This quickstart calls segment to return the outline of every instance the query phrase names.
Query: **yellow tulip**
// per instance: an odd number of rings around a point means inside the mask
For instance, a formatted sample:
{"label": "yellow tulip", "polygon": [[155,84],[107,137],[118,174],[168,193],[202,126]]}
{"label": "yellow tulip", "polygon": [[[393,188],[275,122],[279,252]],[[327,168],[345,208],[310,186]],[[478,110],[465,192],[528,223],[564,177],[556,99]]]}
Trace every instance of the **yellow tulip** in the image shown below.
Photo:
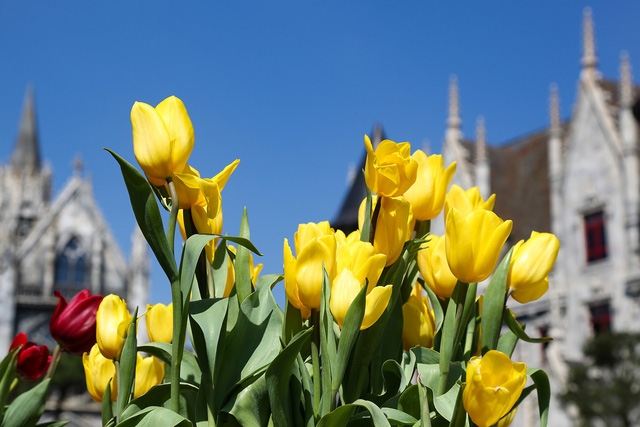
{"label": "yellow tulip", "polygon": [[443,299],[450,298],[456,285],[458,280],[452,273],[447,261],[445,246],[445,236],[440,237],[436,235],[430,234],[429,239],[424,248],[419,251],[417,255],[417,261],[420,272],[427,285],[439,298]]}
{"label": "yellow tulip", "polygon": [[153,356],[143,357],[139,352],[137,355],[135,380],[134,389],[134,399],[144,394],[154,386],[163,382],[165,372],[164,365],[160,360]]}
{"label": "yellow tulip", "polygon": [[453,207],[457,209],[465,215],[475,210],[483,209],[492,211],[495,204],[495,194],[493,194],[485,201],[482,197],[478,187],[473,187],[465,191],[459,186],[454,184],[451,187],[445,198],[444,214],[445,218],[447,217],[449,208]]}
{"label": "yellow tulip", "polygon": [[513,298],[520,303],[525,303],[539,299],[548,289],[548,276],[555,262],[559,249],[560,243],[555,235],[548,233],[541,233],[533,231],[527,241],[519,241],[514,247],[507,280],[507,286]]}
{"label": "yellow tulip", "polygon": [[182,172],[174,175],[174,182],[178,198],[180,209],[188,209],[196,205],[205,207],[208,213],[209,217],[213,218],[219,213],[221,204],[221,193],[229,178],[238,165],[240,160],[236,159],[216,175],[211,178],[201,178],[200,173],[194,168],[187,164]]}
{"label": "yellow tulip", "polygon": [[[364,284],[359,283],[354,274],[351,270],[345,269],[335,278],[331,289],[330,308],[336,322],[342,327],[348,309]],[[377,286],[368,292],[366,296],[364,317],[360,329],[363,330],[368,328],[374,324],[380,317],[385,310],[390,300],[392,292],[392,285]]]}
{"label": "yellow tulip", "polygon": [[498,421],[497,426],[498,427],[509,427],[512,423],[515,418],[515,416],[517,412],[518,407],[514,407],[509,413]]}
{"label": "yellow tulip", "polygon": [[[410,239],[415,223],[411,214],[411,208],[409,203],[402,196],[390,198],[386,197],[382,198],[382,204],[378,216],[375,228],[374,241],[373,243],[376,253],[381,253],[386,255],[386,266],[393,264],[401,254],[405,242]],[[359,218],[359,228],[363,227],[366,198],[360,205],[358,220]],[[380,197],[373,196],[373,209]]]}
{"label": "yellow tulip", "polygon": [[404,194],[405,199],[407,199],[411,205],[413,217],[418,220],[430,220],[439,215],[443,208],[447,189],[456,169],[456,162],[454,162],[445,169],[443,159],[441,155],[435,155],[427,156],[422,150],[418,150],[411,155],[418,165],[416,181]]}
{"label": "yellow tulip", "polygon": [[[231,293],[232,288],[235,283],[235,267],[233,261],[229,260],[227,267],[227,275],[223,297],[228,297]],[[254,265],[253,255],[249,253],[251,280],[254,286],[256,283],[260,273],[262,270],[263,264]],[[236,248],[232,246],[228,246],[228,248],[234,255],[236,252]]]}
{"label": "yellow tulip", "polygon": [[117,396],[117,388],[115,374],[115,366],[113,361],[104,357],[101,353],[97,344],[94,344],[89,353],[84,352],[82,359],[85,375],[87,389],[93,400],[97,402],[102,402],[103,396],[109,381],[111,381],[111,400],[116,402]]}
{"label": "yellow tulip", "polygon": [[116,295],[112,294],[105,296],[98,309],[96,316],[96,333],[97,343],[103,356],[109,359],[115,360],[119,360],[132,320],[132,317],[127,308],[125,301]]}
{"label": "yellow tulip", "polygon": [[311,309],[319,309],[323,278],[323,266],[327,270],[330,280],[335,276],[335,255],[336,243],[335,232],[330,226],[328,221],[317,223],[300,224],[294,236],[294,244],[297,258],[293,256],[288,240],[284,238],[284,284],[287,297],[291,304],[301,310],[303,317],[309,317]]}
{"label": "yellow tulip", "polygon": [[161,186],[175,173],[182,172],[192,151],[194,143],[194,130],[186,109],[181,100],[174,95],[160,102],[155,108],[145,103],[135,102],[132,108],[131,113],[134,153],[137,161],[151,183],[156,186]]}
{"label": "yellow tulip", "polygon": [[406,303],[402,305],[403,319],[403,331],[402,336],[404,349],[408,350],[415,346],[419,346],[429,348],[433,346],[433,339],[435,332],[435,318],[428,299],[426,296],[422,296],[422,289],[418,282],[416,283],[413,290]]}
{"label": "yellow tulip", "polygon": [[475,424],[479,427],[488,427],[492,426],[512,409],[522,392],[527,379],[526,372],[526,364],[519,362],[512,362],[508,356],[496,350],[490,350],[482,358],[472,357],[466,368],[466,385],[463,392],[463,403],[466,411]]}
{"label": "yellow tulip", "polygon": [[401,195],[415,182],[418,166],[417,162],[411,158],[411,148],[408,142],[395,143],[394,141],[386,140],[381,141],[375,151],[368,136],[365,135],[364,139],[367,155],[364,173],[367,187],[380,196],[389,197],[393,197]]}
{"label": "yellow tulip", "polygon": [[467,283],[483,281],[491,275],[496,265],[503,246],[511,231],[513,225],[511,220],[504,221],[491,211],[482,209],[474,211],[466,215],[455,208],[450,208],[445,223],[445,248],[447,260],[452,273],[461,281]]}
{"label": "yellow tulip", "polygon": [[172,303],[166,305],[159,303],[155,305],[147,304],[147,311],[145,316],[147,333],[150,341],[153,342],[160,342],[171,343],[173,335],[173,308]]}

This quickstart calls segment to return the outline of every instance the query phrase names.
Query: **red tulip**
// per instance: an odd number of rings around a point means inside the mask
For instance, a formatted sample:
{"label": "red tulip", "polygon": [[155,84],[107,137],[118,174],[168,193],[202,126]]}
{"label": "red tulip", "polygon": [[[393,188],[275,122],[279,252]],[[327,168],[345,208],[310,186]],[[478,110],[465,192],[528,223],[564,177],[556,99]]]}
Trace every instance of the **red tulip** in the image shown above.
{"label": "red tulip", "polygon": [[41,377],[47,370],[51,362],[52,358],[46,345],[38,347],[35,343],[27,341],[27,335],[22,332],[17,334],[12,343],[10,349],[11,350],[19,346],[21,346],[18,356],[17,369],[17,373],[22,377],[28,380],[35,380]]}
{"label": "red tulip", "polygon": [[68,303],[62,295],[56,290],[55,295],[59,298],[59,302],[50,320],[50,331],[53,338],[65,351],[80,356],[84,353],[90,351],[92,346],[96,343],[96,313],[103,298],[101,295],[90,296],[90,291],[85,289],[74,296]]}

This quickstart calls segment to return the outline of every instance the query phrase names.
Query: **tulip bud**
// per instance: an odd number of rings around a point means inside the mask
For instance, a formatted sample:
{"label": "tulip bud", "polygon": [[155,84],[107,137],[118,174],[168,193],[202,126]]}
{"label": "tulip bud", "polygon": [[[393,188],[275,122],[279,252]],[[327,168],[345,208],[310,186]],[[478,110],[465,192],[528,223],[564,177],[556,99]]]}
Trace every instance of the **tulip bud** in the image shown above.
{"label": "tulip bud", "polygon": [[486,279],[492,274],[503,246],[511,231],[513,225],[511,220],[504,221],[491,211],[480,209],[465,215],[456,208],[450,208],[445,223],[445,249],[448,263],[452,273],[461,281],[467,283],[480,282]]}
{"label": "tulip bud", "polygon": [[417,254],[417,261],[420,272],[426,284],[439,298],[444,299],[450,298],[458,281],[451,271],[447,261],[445,247],[445,236],[440,237],[436,235],[430,234],[428,242],[424,246]]}
{"label": "tulip bud", "polygon": [[441,155],[434,155],[428,156],[421,150],[417,150],[411,157],[416,161],[418,165],[416,181],[404,194],[405,199],[411,204],[411,209],[413,216],[416,220],[430,220],[439,215],[443,208],[447,189],[456,169],[456,163],[454,162],[445,169],[443,159]]}
{"label": "tulip bud", "polygon": [[530,238],[526,241],[519,241],[514,247],[507,280],[507,285],[513,298],[520,303],[526,303],[539,299],[548,289],[548,276],[553,266],[559,250],[560,243],[555,235],[548,233],[540,233],[532,231]]}
{"label": "tulip bud", "polygon": [[134,399],[144,394],[154,386],[163,382],[165,372],[164,365],[160,360],[153,356],[144,357],[138,352],[137,357],[134,391]]}
{"label": "tulip bud", "polygon": [[90,351],[91,347],[96,343],[96,314],[103,297],[100,295],[91,296],[89,290],[83,290],[78,293],[67,303],[66,299],[57,291],[54,292],[59,301],[51,318],[50,323],[50,333],[54,340],[67,352],[80,356],[84,353]]}
{"label": "tulip bud", "polygon": [[93,400],[97,402],[102,402],[103,396],[109,382],[111,380],[111,400],[116,402],[118,389],[117,388],[114,363],[111,359],[105,358],[102,354],[97,343],[91,349],[89,353],[84,352],[82,359],[85,373],[85,377],[87,389]]}
{"label": "tulip bud", "polygon": [[433,339],[435,332],[435,320],[433,311],[426,296],[422,296],[422,289],[417,282],[413,290],[406,303],[402,305],[403,319],[403,331],[402,336],[404,349],[409,351],[412,347],[419,346],[429,348],[433,346]]}
{"label": "tulip bud", "polygon": [[17,347],[21,347],[17,357],[17,374],[21,377],[28,380],[35,380],[41,377],[48,370],[52,358],[46,345],[41,345],[39,348],[35,343],[27,341],[27,335],[22,332],[16,335],[9,349],[10,351]]}
{"label": "tulip bud", "polygon": [[390,140],[382,140],[374,152],[370,138],[365,135],[364,139],[367,155],[364,173],[367,187],[379,196],[390,197],[395,197],[401,195],[415,183],[418,166],[417,162],[411,158],[411,148],[409,142],[396,143]]}
{"label": "tulip bud", "polygon": [[492,210],[495,204],[495,194],[493,194],[485,201],[482,196],[478,187],[473,187],[465,191],[459,186],[454,184],[451,187],[445,198],[444,215],[445,219],[448,215],[448,212],[451,207],[455,208],[465,215],[479,209]]}
{"label": "tulip bud", "polygon": [[106,296],[101,303],[96,314],[96,333],[97,343],[103,356],[109,359],[115,360],[119,360],[125,340],[127,336],[132,319],[132,317],[127,308],[125,301],[115,295],[111,294]]}
{"label": "tulip bud", "polygon": [[183,171],[194,145],[194,130],[186,109],[181,100],[174,95],[160,102],[155,108],[147,104],[140,102],[134,103],[131,112],[134,154],[140,166],[151,183],[156,186],[161,186],[175,173],[179,173]]}
{"label": "tulip bud", "polygon": [[168,306],[160,303],[155,305],[148,304],[145,317],[146,321],[146,327],[149,339],[152,342],[160,342],[171,343],[173,335],[173,307],[171,302]]}
{"label": "tulip bud", "polygon": [[522,393],[527,377],[525,364],[520,362],[512,362],[508,356],[496,350],[490,350],[482,358],[472,357],[466,368],[466,385],[462,395],[464,407],[473,422],[479,427],[488,427],[492,426],[512,409]]}

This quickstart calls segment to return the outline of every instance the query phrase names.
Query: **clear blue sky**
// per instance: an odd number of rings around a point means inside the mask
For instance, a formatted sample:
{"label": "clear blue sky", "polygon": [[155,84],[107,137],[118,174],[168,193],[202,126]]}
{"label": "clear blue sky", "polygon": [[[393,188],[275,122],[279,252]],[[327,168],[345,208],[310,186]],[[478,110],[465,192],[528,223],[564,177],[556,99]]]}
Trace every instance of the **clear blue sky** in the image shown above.
{"label": "clear blue sky", "polygon": [[[632,65],[640,71],[640,1],[453,1],[298,1],[126,1],[92,2],[14,1],[0,3],[0,160],[7,162],[14,143],[26,84],[35,85],[42,154],[54,167],[54,192],[58,193],[72,172],[71,160],[80,153],[93,182],[96,199],[123,250],[128,254],[134,221],[119,170],[103,147],[110,147],[133,162],[129,113],[134,100],[155,104],[171,94],[180,97],[188,107],[197,135],[191,163],[209,177],[237,157],[242,161],[223,192],[225,232],[236,235],[243,206],[248,208],[253,241],[264,254],[265,273],[282,272],[282,239],[292,237],[299,223],[333,219],[343,198],[349,166],[358,162],[363,152],[363,135],[380,122],[391,139],[410,142],[417,148],[430,141],[432,151],[439,152],[447,115],[447,88],[450,74],[459,76],[463,133],[473,138],[477,115],[485,116],[488,142],[498,144],[548,125],[548,88],[552,82],[558,83],[563,116],[568,117],[574,101],[581,51],[582,8],[593,7],[599,68],[605,78],[617,79],[620,51],[628,50]],[[171,294],[160,268],[153,266],[151,302],[168,302]]]}

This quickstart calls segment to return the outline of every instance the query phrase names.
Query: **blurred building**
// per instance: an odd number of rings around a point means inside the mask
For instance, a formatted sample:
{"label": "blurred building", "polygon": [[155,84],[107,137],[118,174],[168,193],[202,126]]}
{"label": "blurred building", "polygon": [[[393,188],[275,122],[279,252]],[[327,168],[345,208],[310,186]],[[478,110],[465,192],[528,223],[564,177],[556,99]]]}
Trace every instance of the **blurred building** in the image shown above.
{"label": "blurred building", "polygon": [[[523,305],[509,299],[508,305],[526,325],[530,336],[550,336],[555,339],[547,345],[519,343],[513,360],[525,361],[531,366],[544,368],[549,375],[553,394],[563,389],[569,364],[581,361],[583,344],[593,335],[613,331],[638,331],[640,314],[640,202],[638,128],[632,110],[638,103],[640,92],[632,81],[630,61],[625,53],[621,54],[619,80],[612,81],[602,78],[598,70],[591,10],[585,10],[583,26],[583,49],[576,96],[571,117],[562,121],[557,88],[552,84],[549,97],[549,128],[529,133],[497,146],[486,144],[483,118],[478,118],[475,140],[467,139],[462,135],[457,79],[450,79],[449,114],[442,151],[446,165],[457,161],[457,171],[452,182],[466,189],[477,185],[485,198],[493,193],[497,196],[494,210],[501,218],[514,220],[513,231],[505,246],[509,248],[521,239],[528,239],[531,230],[554,233],[561,241],[561,249],[550,280],[550,289],[542,299]],[[521,406],[514,426],[538,426],[537,404],[534,392]],[[550,426],[571,426],[573,417],[562,410],[553,397],[549,421]],[[353,221],[350,206],[353,202],[347,197],[334,224]],[[441,236],[445,230],[441,219],[432,222],[432,232]],[[362,188],[358,203],[365,196]]]}
{"label": "blurred building", "polygon": [[[68,299],[83,289],[90,289],[92,294],[117,294],[125,298],[130,307],[146,305],[149,287],[149,265],[146,242],[137,227],[132,236],[132,251],[128,261],[119,247],[93,196],[91,182],[83,175],[81,159],[74,159],[74,172],[57,196],[52,199],[52,169],[42,162],[33,93],[29,88],[26,94],[14,148],[7,165],[0,165],[0,293],[0,355],[6,354],[15,334],[19,332],[26,332],[29,340],[39,344],[46,343],[52,350],[55,345],[49,335],[49,320],[58,301],[53,292],[58,291]],[[85,391],[75,407],[73,398],[57,409],[76,411],[76,414],[65,414],[62,418],[72,419],[71,425],[88,425],[86,421],[73,421],[81,418],[88,401],[93,403]]]}

